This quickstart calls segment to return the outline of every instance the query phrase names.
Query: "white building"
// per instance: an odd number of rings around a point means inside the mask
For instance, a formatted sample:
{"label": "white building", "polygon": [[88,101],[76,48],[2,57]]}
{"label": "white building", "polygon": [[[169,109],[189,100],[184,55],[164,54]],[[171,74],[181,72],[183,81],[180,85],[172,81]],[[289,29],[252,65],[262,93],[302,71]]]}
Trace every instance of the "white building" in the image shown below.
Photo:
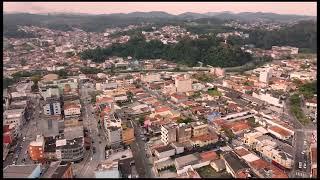
{"label": "white building", "polygon": [[160,81],[160,74],[158,73],[149,73],[145,75],[142,75],[141,79],[143,82],[147,82],[149,83],[157,81]]}
{"label": "white building", "polygon": [[184,76],[179,76],[175,78],[175,85],[177,89],[177,92],[187,92],[192,91],[192,81],[188,75],[182,75]]}
{"label": "white building", "polygon": [[264,83],[268,83],[270,79],[272,76],[271,68],[266,68],[265,70],[260,72],[259,81]]}

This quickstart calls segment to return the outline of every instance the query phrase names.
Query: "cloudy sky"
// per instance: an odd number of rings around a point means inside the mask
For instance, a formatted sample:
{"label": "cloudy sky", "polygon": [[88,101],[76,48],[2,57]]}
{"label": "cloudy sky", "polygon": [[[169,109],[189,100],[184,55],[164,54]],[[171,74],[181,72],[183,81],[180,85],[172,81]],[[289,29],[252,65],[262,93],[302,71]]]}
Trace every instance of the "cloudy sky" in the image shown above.
{"label": "cloudy sky", "polygon": [[128,13],[138,11],[142,12],[155,11],[164,11],[173,14],[178,14],[186,12],[195,12],[199,13],[214,12],[229,11],[237,13],[242,12],[269,12],[281,14],[290,14],[309,15],[316,16],[317,10],[316,2],[244,2],[4,2],[4,12],[18,12],[41,13],[55,12],[78,13],[100,14],[119,13]]}

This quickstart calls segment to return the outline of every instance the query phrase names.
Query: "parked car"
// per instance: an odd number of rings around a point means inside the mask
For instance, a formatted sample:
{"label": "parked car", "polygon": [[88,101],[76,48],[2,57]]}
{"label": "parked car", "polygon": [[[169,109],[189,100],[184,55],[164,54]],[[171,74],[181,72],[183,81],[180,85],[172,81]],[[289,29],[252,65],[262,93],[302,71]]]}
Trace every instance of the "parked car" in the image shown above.
{"label": "parked car", "polygon": [[302,162],[299,162],[299,169],[303,168],[302,167]]}
{"label": "parked car", "polygon": [[306,161],[304,164],[304,169],[306,169]]}

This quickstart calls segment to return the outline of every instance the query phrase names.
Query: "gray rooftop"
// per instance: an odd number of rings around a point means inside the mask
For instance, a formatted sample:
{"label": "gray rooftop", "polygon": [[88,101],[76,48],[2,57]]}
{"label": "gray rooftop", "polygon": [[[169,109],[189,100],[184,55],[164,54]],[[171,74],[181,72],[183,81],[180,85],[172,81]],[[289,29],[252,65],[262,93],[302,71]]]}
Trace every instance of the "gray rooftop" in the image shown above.
{"label": "gray rooftop", "polygon": [[6,178],[28,178],[40,164],[38,165],[30,164],[32,165],[10,165],[3,169],[3,177]]}

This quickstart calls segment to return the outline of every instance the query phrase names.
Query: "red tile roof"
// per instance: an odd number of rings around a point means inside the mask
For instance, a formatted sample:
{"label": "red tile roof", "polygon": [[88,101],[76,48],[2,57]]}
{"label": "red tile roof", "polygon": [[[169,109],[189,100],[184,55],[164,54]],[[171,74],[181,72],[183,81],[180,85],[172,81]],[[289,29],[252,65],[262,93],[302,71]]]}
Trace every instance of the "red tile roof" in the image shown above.
{"label": "red tile roof", "polygon": [[284,129],[277,126],[273,126],[269,127],[269,129],[275,132],[276,132],[281,135],[285,137],[289,136],[292,134],[290,132]]}
{"label": "red tile roof", "polygon": [[206,134],[196,137],[194,137],[190,140],[195,141],[202,141],[202,142],[214,140],[218,140],[218,136],[215,134],[208,133],[210,134]]}
{"label": "red tile roof", "polygon": [[162,106],[164,107],[160,107],[155,110],[157,113],[168,111],[172,110],[168,107],[166,106]]}
{"label": "red tile roof", "polygon": [[72,103],[68,104],[66,104],[64,105],[64,109],[76,108],[80,108],[80,105]]}
{"label": "red tile roof", "polygon": [[208,160],[212,161],[218,159],[218,154],[217,156],[216,152],[211,150],[212,151],[208,151],[201,153],[200,152],[200,156],[203,161],[208,161]]}

